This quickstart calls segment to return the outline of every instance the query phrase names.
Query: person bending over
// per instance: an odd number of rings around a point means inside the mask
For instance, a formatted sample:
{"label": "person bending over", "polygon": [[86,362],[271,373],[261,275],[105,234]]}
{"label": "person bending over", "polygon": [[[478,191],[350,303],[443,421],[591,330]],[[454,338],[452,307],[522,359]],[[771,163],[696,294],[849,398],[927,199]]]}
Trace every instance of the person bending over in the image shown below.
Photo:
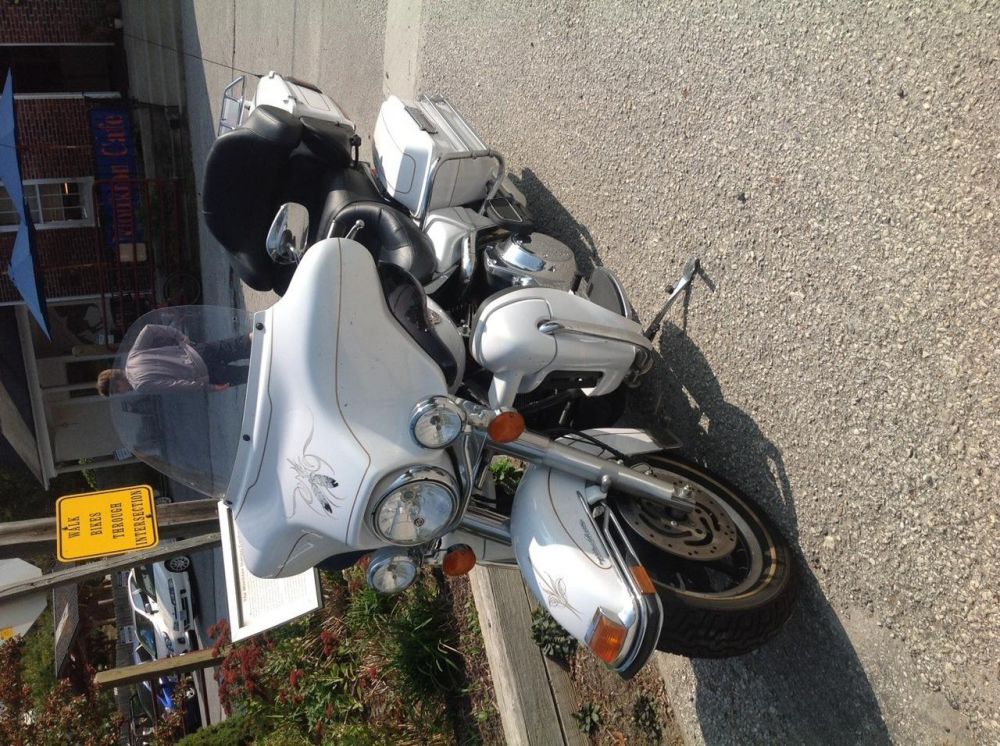
{"label": "person bending over", "polygon": [[248,369],[245,365],[232,365],[232,362],[249,359],[251,340],[249,335],[192,345],[182,332],[170,326],[150,324],[141,331],[128,354],[124,369],[113,368],[102,371],[97,380],[97,392],[104,397],[134,390],[142,393],[199,390],[219,391],[233,385],[246,384]]}

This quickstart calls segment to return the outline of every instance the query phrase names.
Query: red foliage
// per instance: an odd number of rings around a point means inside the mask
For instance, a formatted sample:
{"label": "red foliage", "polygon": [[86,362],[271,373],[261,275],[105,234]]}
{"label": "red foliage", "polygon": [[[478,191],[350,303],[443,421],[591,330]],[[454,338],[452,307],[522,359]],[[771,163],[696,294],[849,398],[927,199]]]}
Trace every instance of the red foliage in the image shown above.
{"label": "red foliage", "polygon": [[[253,697],[264,694],[259,680],[260,668],[264,660],[266,641],[263,646],[257,637],[230,646],[217,672],[216,676],[219,687],[220,704],[227,712],[231,712],[235,703],[243,696]],[[209,635],[216,639],[213,650],[218,655],[230,642],[230,629],[227,620],[221,620],[210,628]]]}
{"label": "red foliage", "polygon": [[52,692],[47,695],[42,707],[35,707],[31,691],[22,679],[23,669],[21,658],[23,642],[21,637],[0,643],[0,743],[16,746],[55,743],[72,743],[84,746],[110,746],[116,743],[121,720],[121,715],[109,715],[109,708],[99,703],[97,690],[93,683],[93,671],[88,669],[86,690],[75,695],[68,680],[60,680]]}

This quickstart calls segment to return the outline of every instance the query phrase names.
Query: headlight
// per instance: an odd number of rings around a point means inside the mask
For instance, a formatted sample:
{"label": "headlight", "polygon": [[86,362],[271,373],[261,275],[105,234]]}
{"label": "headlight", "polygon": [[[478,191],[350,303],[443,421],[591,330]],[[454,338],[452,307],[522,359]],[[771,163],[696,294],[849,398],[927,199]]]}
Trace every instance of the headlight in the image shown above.
{"label": "headlight", "polygon": [[442,448],[453,442],[461,433],[464,422],[464,415],[460,407],[450,399],[442,396],[434,396],[418,404],[411,415],[410,427],[412,436],[417,443],[426,448]]}
{"label": "headlight", "polygon": [[456,483],[449,473],[434,467],[420,466],[408,469],[391,483],[388,490],[377,502],[373,515],[373,529],[382,539],[393,544],[412,545],[424,543],[437,537],[449,525],[457,510],[458,504]]}

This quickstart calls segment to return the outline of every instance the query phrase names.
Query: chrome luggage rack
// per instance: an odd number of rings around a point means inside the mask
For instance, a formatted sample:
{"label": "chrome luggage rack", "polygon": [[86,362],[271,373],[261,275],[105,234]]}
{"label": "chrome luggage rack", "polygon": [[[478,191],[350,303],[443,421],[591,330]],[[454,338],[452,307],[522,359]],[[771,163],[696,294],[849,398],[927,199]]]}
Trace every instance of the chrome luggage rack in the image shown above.
{"label": "chrome luggage rack", "polygon": [[[242,75],[235,79],[224,89],[217,135],[220,136],[239,127],[242,123],[246,111],[245,104],[246,76]],[[233,91],[239,86],[239,93],[234,95]]]}
{"label": "chrome luggage rack", "polygon": [[506,175],[506,166],[504,158],[499,152],[487,147],[448,100],[441,96],[431,96],[421,95],[417,101],[426,102],[440,113],[440,123],[445,125],[453,139],[465,149],[456,151],[438,157],[431,166],[427,186],[420,205],[414,217],[422,222],[426,217],[433,192],[435,179],[442,165],[448,161],[466,159],[491,158],[497,162],[498,168],[496,176],[491,183],[481,207],[478,213],[484,214],[488,204],[496,195]]}

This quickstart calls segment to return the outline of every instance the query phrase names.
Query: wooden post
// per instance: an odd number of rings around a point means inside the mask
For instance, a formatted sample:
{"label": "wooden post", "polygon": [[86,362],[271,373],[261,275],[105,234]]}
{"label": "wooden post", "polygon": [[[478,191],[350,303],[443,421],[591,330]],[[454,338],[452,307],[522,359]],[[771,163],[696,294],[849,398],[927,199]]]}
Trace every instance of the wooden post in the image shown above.
{"label": "wooden post", "polygon": [[185,554],[193,550],[222,543],[220,533],[216,532],[174,542],[163,543],[151,549],[131,552],[93,562],[89,562],[51,573],[26,581],[0,587],[0,604],[17,598],[64,585],[71,585],[95,578],[100,578],[115,571],[163,560],[173,556]]}
{"label": "wooden post", "polygon": [[144,663],[100,671],[95,674],[94,681],[98,687],[115,687],[157,678],[169,674],[180,674],[213,666],[225,657],[227,649],[222,649],[217,653],[211,648],[207,648]]}
{"label": "wooden post", "polygon": [[[210,499],[205,499],[156,505],[157,525],[161,538],[175,538],[179,536],[191,536],[218,531],[218,501]],[[56,517],[0,523],[0,559],[22,558],[45,553],[56,553]]]}

